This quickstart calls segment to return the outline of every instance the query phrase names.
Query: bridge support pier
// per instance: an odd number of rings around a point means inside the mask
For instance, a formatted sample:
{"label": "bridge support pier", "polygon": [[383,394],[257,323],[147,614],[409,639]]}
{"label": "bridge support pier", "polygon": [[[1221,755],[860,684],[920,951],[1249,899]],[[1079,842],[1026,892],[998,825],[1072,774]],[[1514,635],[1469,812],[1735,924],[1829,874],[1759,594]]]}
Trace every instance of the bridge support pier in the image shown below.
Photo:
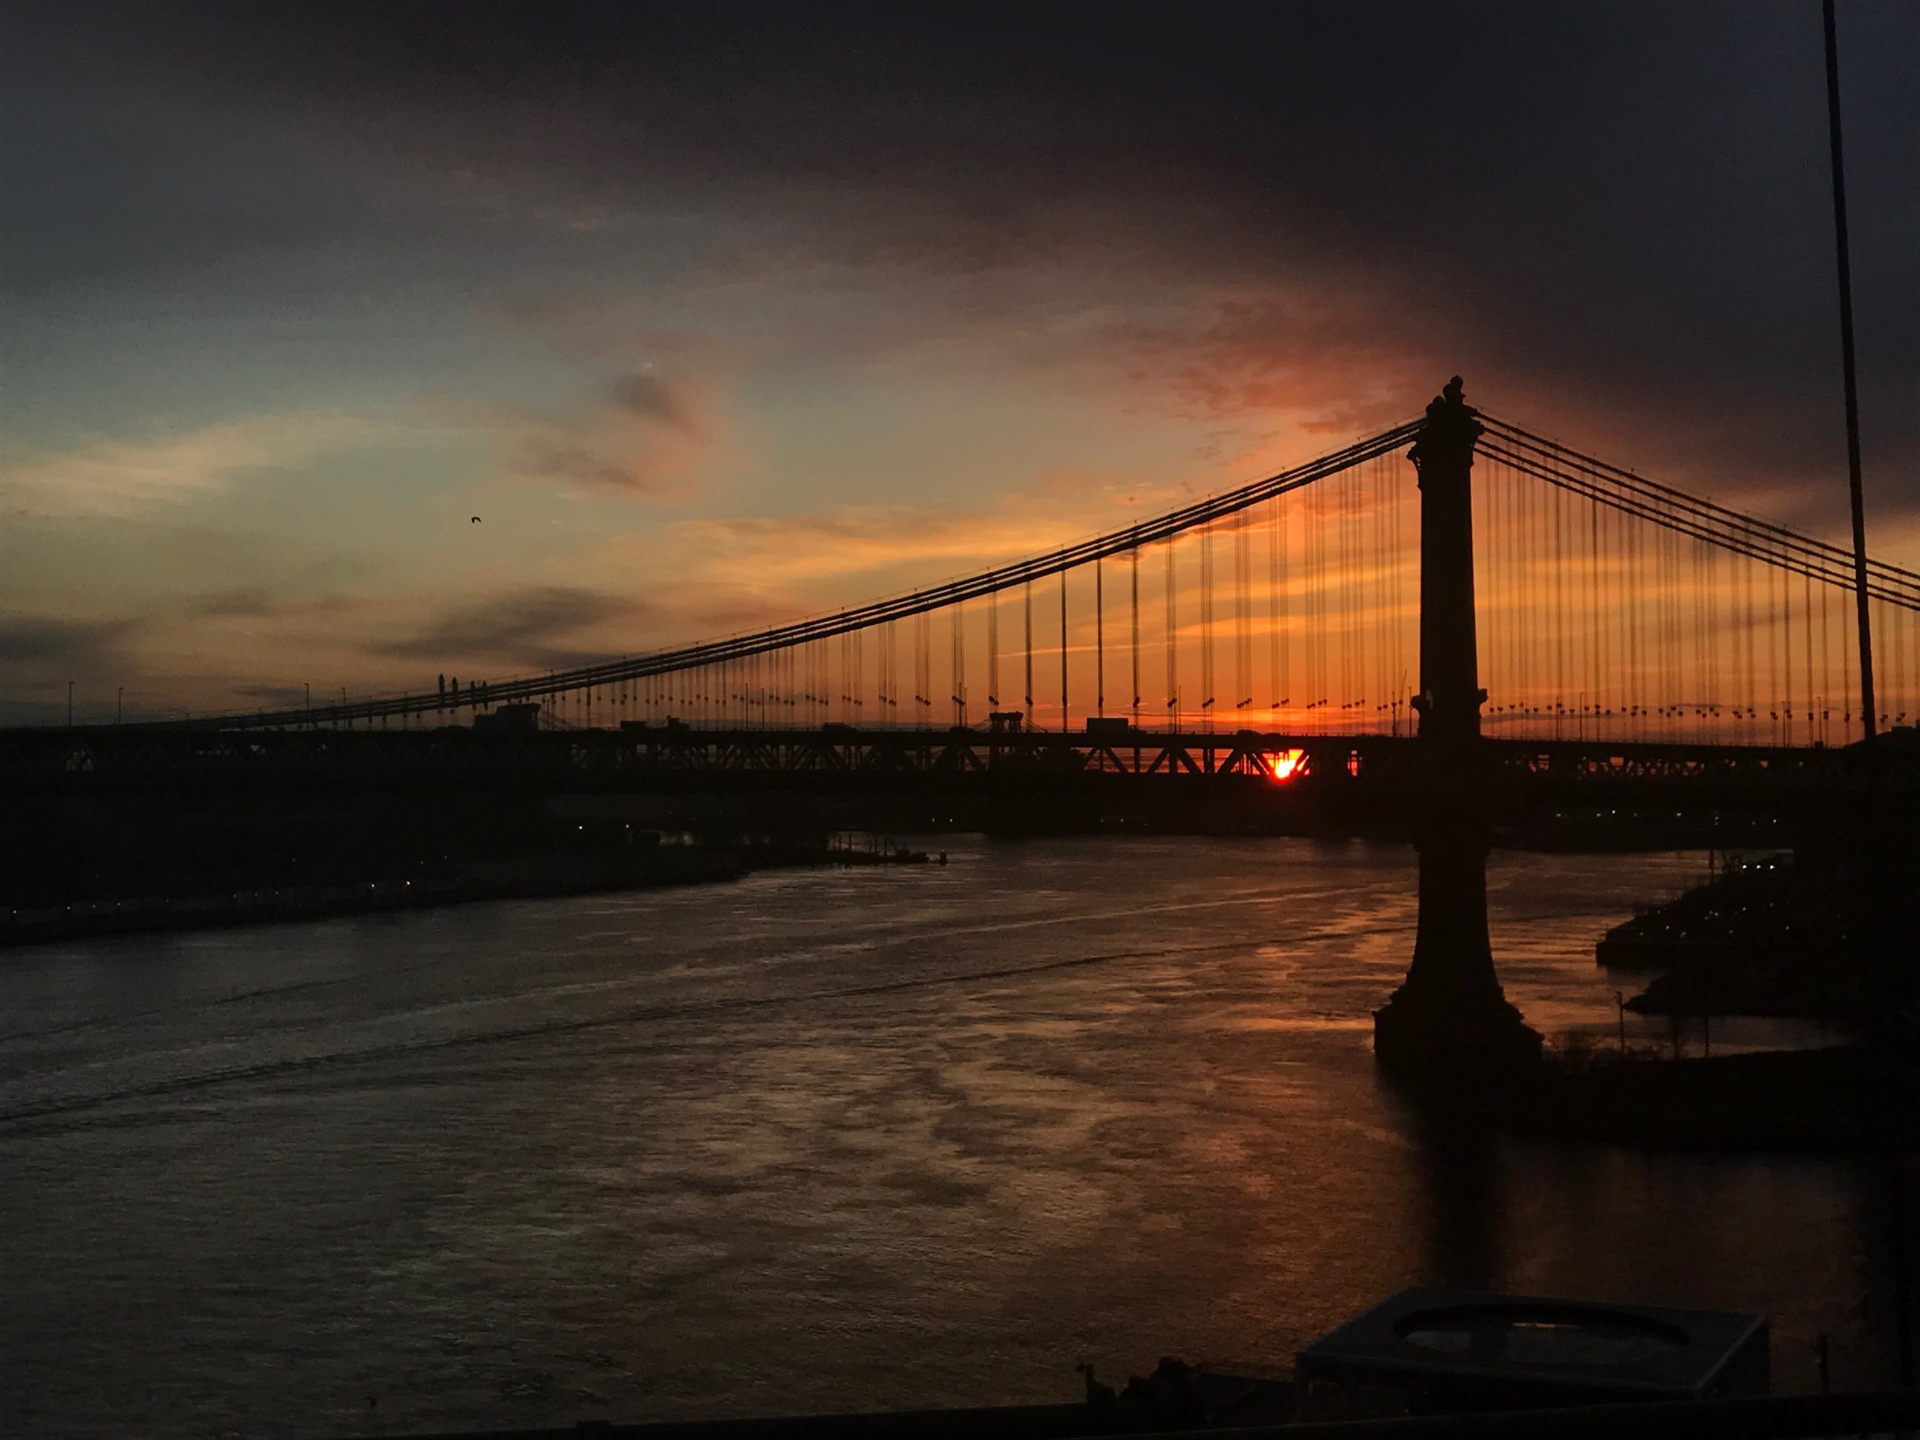
{"label": "bridge support pier", "polygon": [[1419,920],[1415,950],[1406,980],[1374,1015],[1376,1059],[1384,1068],[1417,1084],[1471,1083],[1509,1076],[1539,1062],[1542,1040],[1505,996],[1492,960],[1486,911],[1487,831],[1467,818],[1461,823],[1427,826],[1419,840]]}
{"label": "bridge support pier", "polygon": [[1491,955],[1486,903],[1486,862],[1490,836],[1485,790],[1491,779],[1480,736],[1480,706],[1486,694],[1478,687],[1470,471],[1480,426],[1455,377],[1432,403],[1409,455],[1419,472],[1421,511],[1420,695],[1415,698],[1422,776],[1415,837],[1419,855],[1419,918],[1415,950],[1406,981],[1374,1015],[1376,1058],[1383,1067],[1419,1085],[1472,1083],[1510,1075],[1538,1063],[1542,1040],[1504,996]]}

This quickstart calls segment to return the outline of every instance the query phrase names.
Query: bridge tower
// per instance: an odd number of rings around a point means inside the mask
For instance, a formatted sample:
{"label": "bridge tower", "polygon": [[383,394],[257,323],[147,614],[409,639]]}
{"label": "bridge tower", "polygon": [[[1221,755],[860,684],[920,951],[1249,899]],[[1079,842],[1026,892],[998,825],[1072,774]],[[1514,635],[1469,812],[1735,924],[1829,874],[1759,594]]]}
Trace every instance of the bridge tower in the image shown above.
{"label": "bridge tower", "polygon": [[1414,953],[1405,982],[1375,1014],[1375,1055],[1382,1066],[1417,1082],[1493,1078],[1538,1061],[1542,1040],[1505,998],[1491,956],[1486,897],[1486,861],[1491,839],[1485,796],[1490,779],[1480,733],[1480,707],[1487,694],[1478,684],[1471,486],[1475,444],[1483,431],[1456,375],[1432,403],[1410,451],[1421,492],[1420,693],[1416,698],[1422,788],[1414,820],[1418,857],[1418,925]]}

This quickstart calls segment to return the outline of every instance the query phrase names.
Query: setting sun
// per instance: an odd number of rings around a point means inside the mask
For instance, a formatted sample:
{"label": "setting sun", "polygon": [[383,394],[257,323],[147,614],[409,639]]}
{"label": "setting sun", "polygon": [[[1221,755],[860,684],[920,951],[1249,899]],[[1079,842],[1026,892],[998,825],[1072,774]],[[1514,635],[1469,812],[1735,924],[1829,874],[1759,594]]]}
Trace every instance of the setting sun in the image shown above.
{"label": "setting sun", "polygon": [[1271,778],[1277,782],[1285,782],[1306,771],[1306,752],[1298,749],[1267,753],[1263,758],[1270,769]]}

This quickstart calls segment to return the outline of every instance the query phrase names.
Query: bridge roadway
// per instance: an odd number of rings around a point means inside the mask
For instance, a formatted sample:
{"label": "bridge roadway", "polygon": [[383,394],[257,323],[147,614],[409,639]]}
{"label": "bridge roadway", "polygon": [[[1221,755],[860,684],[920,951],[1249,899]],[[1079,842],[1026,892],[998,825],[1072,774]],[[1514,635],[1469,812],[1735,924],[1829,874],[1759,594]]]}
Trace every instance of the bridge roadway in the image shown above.
{"label": "bridge roadway", "polygon": [[[646,793],[672,795],[892,797],[915,802],[997,797],[1029,803],[1145,805],[1163,818],[1220,805],[1257,812],[1301,805],[1393,818],[1422,793],[1429,762],[1417,738],[1238,731],[1102,733],[965,729],[761,729],[632,724],[615,729],[536,731],[474,729],[213,731],[107,727],[0,731],[0,787],[19,795],[103,796],[128,792],[261,791]],[[1484,743],[1489,814],[1513,818],[1557,806],[1720,811],[1789,817],[1907,796],[1920,803],[1920,749],[1910,728],[1885,737],[1875,750],[1711,744],[1487,738]]]}

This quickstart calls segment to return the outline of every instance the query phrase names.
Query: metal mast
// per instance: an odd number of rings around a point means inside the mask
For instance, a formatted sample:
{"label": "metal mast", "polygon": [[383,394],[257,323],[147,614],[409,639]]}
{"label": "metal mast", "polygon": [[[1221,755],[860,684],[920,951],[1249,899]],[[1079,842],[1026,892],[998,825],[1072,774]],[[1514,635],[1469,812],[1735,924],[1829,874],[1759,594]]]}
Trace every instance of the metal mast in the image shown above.
{"label": "metal mast", "polygon": [[1851,508],[1864,736],[1870,741],[1876,733],[1876,707],[1872,658],[1853,322],[1847,218],[1845,198],[1841,113],[1834,0],[1824,0],[1823,9],[1827,86],[1830,129],[1832,186],[1835,222]]}

